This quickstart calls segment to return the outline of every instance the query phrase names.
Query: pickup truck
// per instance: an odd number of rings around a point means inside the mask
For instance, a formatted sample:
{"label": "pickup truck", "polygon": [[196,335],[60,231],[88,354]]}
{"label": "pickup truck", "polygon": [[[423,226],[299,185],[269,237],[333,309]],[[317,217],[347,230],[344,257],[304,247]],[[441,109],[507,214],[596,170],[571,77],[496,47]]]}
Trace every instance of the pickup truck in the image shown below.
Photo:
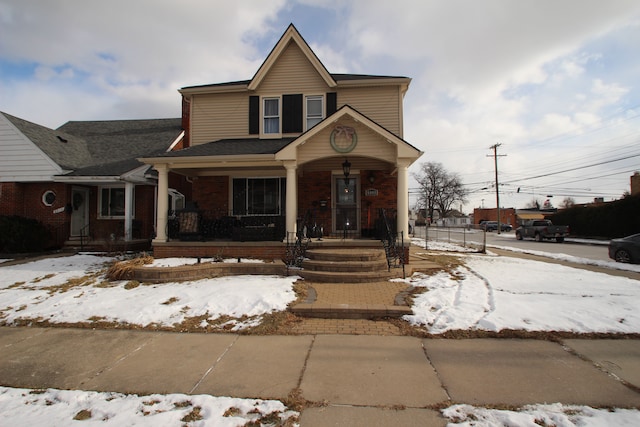
{"label": "pickup truck", "polygon": [[562,243],[569,233],[569,226],[553,225],[550,220],[530,220],[524,222],[521,226],[516,229],[515,233],[518,240],[521,240],[526,237],[533,238],[537,241],[555,239],[557,243]]}

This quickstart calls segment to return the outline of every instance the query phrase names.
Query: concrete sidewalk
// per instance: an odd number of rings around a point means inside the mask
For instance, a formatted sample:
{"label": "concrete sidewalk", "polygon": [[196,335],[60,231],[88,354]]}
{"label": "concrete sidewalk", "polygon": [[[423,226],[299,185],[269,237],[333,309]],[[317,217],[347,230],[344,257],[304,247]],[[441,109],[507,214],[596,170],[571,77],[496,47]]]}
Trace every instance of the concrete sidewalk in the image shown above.
{"label": "concrete sidewalk", "polygon": [[78,389],[142,394],[157,393],[182,393],[285,400],[298,392],[308,403],[301,416],[301,426],[358,425],[446,425],[437,409],[459,402],[482,406],[518,406],[529,404],[558,402],[602,407],[640,407],[640,340],[568,340],[561,344],[544,341],[503,339],[437,340],[398,336],[347,335],[251,336],[228,334],[190,334],[131,331],[0,327],[0,385],[15,387]]}

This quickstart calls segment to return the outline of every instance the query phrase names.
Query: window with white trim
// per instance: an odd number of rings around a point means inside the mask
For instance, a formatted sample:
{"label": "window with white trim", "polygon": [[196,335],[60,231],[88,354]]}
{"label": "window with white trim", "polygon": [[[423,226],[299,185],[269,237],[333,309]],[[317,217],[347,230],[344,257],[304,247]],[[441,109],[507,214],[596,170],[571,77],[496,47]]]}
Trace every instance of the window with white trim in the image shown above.
{"label": "window with white trim", "polygon": [[306,130],[310,129],[317,124],[323,119],[323,96],[319,95],[317,96],[306,96]]}
{"label": "window with white trim", "polygon": [[263,98],[263,134],[280,134],[280,98]]}
{"label": "window with white trim", "polygon": [[99,212],[99,217],[105,219],[125,218],[125,187],[101,187],[100,190],[99,204],[98,208]]}
{"label": "window with white trim", "polygon": [[233,205],[232,211],[234,216],[261,215],[282,215],[285,207],[286,178],[234,178],[232,183]]}

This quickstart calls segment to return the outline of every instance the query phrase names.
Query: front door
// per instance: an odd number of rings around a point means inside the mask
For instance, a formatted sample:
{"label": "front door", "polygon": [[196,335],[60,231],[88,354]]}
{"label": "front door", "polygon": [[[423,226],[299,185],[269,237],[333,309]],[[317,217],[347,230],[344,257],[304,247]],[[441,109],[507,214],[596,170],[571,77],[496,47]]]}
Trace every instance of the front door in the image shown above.
{"label": "front door", "polygon": [[332,211],[333,232],[344,237],[354,237],[359,236],[360,232],[359,197],[358,198],[359,176],[356,175],[347,179],[339,176],[334,176],[334,182],[333,187],[334,195],[332,199],[334,203]]}
{"label": "front door", "polygon": [[89,188],[74,187],[72,190],[71,201],[71,217],[70,236],[73,237],[85,236],[89,235],[89,231],[88,227],[89,223]]}

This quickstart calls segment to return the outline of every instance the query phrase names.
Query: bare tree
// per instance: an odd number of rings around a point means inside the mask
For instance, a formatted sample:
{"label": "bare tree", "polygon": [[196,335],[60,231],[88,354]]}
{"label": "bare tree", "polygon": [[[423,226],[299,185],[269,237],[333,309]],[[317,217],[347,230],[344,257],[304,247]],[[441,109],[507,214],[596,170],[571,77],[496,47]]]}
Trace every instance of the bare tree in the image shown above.
{"label": "bare tree", "polygon": [[565,197],[561,203],[560,206],[561,207],[567,209],[565,208],[570,208],[574,206],[575,204],[575,200],[571,197]]}
{"label": "bare tree", "polygon": [[465,203],[467,194],[459,177],[457,174],[448,172],[441,163],[432,162],[421,163],[421,169],[419,173],[412,173],[413,177],[417,180],[420,186],[420,194],[418,203],[426,209],[428,217],[432,219],[436,210],[440,212],[441,216],[445,217],[449,214],[454,203],[457,202]]}
{"label": "bare tree", "polygon": [[535,209],[539,210],[541,207],[539,200],[534,197],[526,206],[525,204],[525,209]]}

